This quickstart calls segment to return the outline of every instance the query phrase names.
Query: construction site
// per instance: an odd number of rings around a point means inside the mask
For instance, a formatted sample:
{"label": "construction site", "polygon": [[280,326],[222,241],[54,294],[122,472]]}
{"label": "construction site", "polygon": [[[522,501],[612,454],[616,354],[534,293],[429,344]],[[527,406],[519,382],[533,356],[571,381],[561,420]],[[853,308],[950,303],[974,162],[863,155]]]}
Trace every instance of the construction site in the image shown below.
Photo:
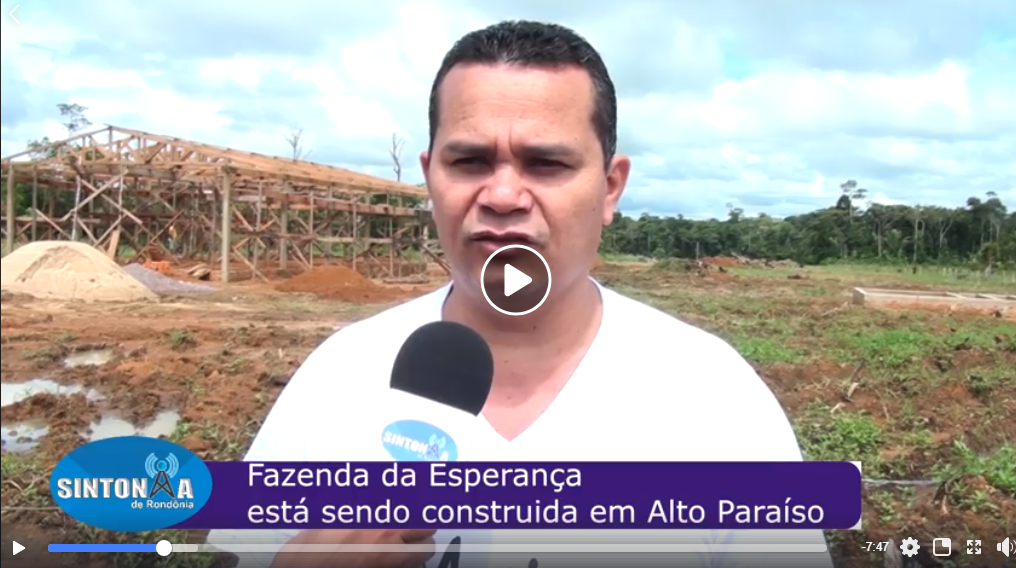
{"label": "construction site", "polygon": [[[59,458],[85,442],[123,435],[159,436],[176,441],[208,460],[240,460],[272,405],[309,353],[338,329],[447,284],[449,267],[437,245],[425,188],[305,161],[261,155],[116,127],[108,127],[2,159],[5,252],[0,273],[0,345],[3,526],[19,528],[23,544],[65,542],[201,541],[202,534],[98,534],[57,511],[49,494],[48,474]],[[926,541],[944,535],[993,542],[1013,533],[1016,506],[1016,312],[1012,284],[1004,280],[914,280],[909,271],[855,272],[733,257],[689,259],[598,258],[591,273],[602,284],[724,338],[748,360],[788,413],[807,459],[862,461],[866,480],[863,529],[829,534],[838,566],[863,568],[883,559],[865,545],[907,535]],[[67,554],[72,565],[147,565],[135,555]],[[679,379],[694,354],[675,346],[673,367],[660,370],[662,380]],[[173,565],[201,568],[226,565],[224,558],[174,554]]]}
{"label": "construction site", "polygon": [[[111,126],[2,159],[7,199],[3,222],[6,251],[28,242],[65,240],[80,241],[107,252],[115,260],[131,259],[176,267],[200,260],[209,272],[202,275],[225,283],[253,278],[265,281],[278,272],[303,272],[319,265],[342,264],[373,278],[397,279],[421,273],[428,263],[443,264],[427,238],[429,216],[424,206],[428,193],[422,188],[319,164],[257,154]],[[17,186],[30,189],[30,216],[12,217]]]}

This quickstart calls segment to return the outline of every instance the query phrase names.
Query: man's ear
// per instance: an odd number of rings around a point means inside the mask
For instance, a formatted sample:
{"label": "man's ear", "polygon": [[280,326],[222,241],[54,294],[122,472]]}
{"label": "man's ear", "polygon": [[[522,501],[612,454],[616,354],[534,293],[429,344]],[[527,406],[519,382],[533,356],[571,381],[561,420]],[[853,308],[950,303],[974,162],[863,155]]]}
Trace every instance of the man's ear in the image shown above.
{"label": "man's ear", "polygon": [[606,183],[607,189],[604,198],[603,216],[602,221],[603,225],[608,225],[611,223],[619,201],[624,191],[629,177],[631,166],[631,162],[629,156],[617,155],[612,160],[606,176]]}
{"label": "man's ear", "polygon": [[429,179],[429,167],[430,157],[428,151],[423,151],[420,155],[420,163],[423,175],[425,179],[425,183],[429,191],[430,184]]}

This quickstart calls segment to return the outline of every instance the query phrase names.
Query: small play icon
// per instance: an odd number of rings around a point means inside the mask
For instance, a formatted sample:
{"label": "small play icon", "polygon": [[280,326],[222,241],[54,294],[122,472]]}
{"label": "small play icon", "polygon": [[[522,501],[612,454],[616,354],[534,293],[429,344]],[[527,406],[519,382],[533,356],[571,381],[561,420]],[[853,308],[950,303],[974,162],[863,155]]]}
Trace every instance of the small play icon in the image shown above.
{"label": "small play icon", "polygon": [[481,285],[483,294],[492,308],[506,315],[521,316],[531,313],[540,307],[549,295],[551,283],[550,266],[540,253],[531,247],[520,245],[508,245],[499,249],[489,256],[481,272]]}
{"label": "small play icon", "polygon": [[504,271],[504,294],[507,298],[530,284],[534,279],[510,264],[505,264]]}

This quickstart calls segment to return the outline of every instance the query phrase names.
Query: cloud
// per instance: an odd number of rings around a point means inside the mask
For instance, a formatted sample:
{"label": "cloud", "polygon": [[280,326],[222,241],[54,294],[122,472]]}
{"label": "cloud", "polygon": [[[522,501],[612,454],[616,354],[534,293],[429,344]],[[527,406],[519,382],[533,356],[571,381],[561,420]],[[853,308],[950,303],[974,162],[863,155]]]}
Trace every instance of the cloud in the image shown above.
{"label": "cloud", "polygon": [[982,0],[962,5],[949,0],[830,0],[820,3],[793,0],[629,1],[588,0],[584,3],[519,0],[508,5],[467,0],[378,0],[368,3],[279,3],[260,0],[139,4],[125,0],[98,0],[85,4],[22,3],[17,24],[4,18],[0,59],[3,92],[0,148],[4,156],[21,150],[29,139],[62,136],[55,105],[69,101],[87,107],[90,120],[276,155],[289,154],[285,136],[291,128],[304,128],[311,159],[388,177],[393,176],[388,149],[394,131],[407,138],[404,159],[406,181],[420,182],[415,156],[427,145],[426,105],[431,80],[447,48],[465,32],[504,19],[524,17],[571,25],[594,43],[606,59],[619,92],[619,148],[632,156],[635,169],[621,208],[626,213],[682,214],[688,217],[724,216],[729,204],[754,214],[789,215],[835,203],[842,181],[855,178],[878,202],[961,205],[968,196],[994,191],[1012,203],[1016,196],[1016,65],[1016,4],[1010,0]]}

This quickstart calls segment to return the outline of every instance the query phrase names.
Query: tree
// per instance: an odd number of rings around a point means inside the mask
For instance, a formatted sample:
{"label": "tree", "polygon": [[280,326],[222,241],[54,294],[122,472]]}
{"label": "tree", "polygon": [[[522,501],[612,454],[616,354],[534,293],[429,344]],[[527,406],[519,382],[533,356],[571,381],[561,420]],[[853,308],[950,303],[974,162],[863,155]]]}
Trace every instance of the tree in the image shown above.
{"label": "tree", "polygon": [[75,103],[57,104],[58,110],[64,121],[63,124],[70,138],[80,131],[92,125],[92,122],[84,115],[88,108]]}
{"label": "tree", "polygon": [[930,225],[935,231],[936,236],[934,246],[935,255],[936,260],[942,260],[943,256],[946,252],[946,242],[949,231],[955,221],[955,217],[949,209],[941,207],[927,207],[925,210],[926,223]]}
{"label": "tree", "polygon": [[868,192],[867,190],[859,186],[856,180],[850,179],[840,185],[842,196],[847,199],[842,200],[846,207],[848,216],[848,222],[853,223],[853,219],[858,210],[857,203],[863,202]]}
{"label": "tree", "polygon": [[922,242],[922,233],[924,229],[924,224],[922,207],[917,206],[910,209],[913,222],[912,244],[913,244],[912,261],[915,265],[917,263],[919,250]]}
{"label": "tree", "polygon": [[[74,103],[63,103],[56,105],[69,138],[92,125],[91,121],[86,117],[87,107]],[[51,188],[43,188],[40,193],[45,196],[47,215],[51,217],[56,216],[58,212],[62,215],[72,208],[74,203],[74,196]],[[50,159],[56,157],[62,144],[56,144],[47,137],[28,141],[26,145],[30,158],[34,160]],[[21,187],[18,191],[31,196],[31,187]],[[77,140],[67,143],[73,147],[80,147],[81,143]],[[18,201],[31,202],[31,197],[22,198],[19,193]]]}
{"label": "tree", "polygon": [[405,141],[404,138],[396,133],[392,133],[391,146],[389,152],[393,162],[393,169],[397,181],[402,182],[402,173],[401,156]]}
{"label": "tree", "polygon": [[291,157],[293,161],[305,160],[310,153],[310,151],[304,151],[303,140],[304,142],[304,132],[303,128],[290,128],[289,132],[285,137],[287,143],[291,149]]}
{"label": "tree", "polygon": [[885,241],[885,234],[887,226],[891,224],[891,210],[882,204],[872,204],[867,210],[865,214],[868,223],[872,229],[872,234],[876,241],[876,258],[880,259],[883,258],[883,245]]}
{"label": "tree", "polygon": [[1001,240],[1001,234],[1007,211],[1005,206],[999,198],[997,193],[993,191],[986,192],[987,199],[983,202],[984,215],[989,228],[989,239],[996,241]]}

